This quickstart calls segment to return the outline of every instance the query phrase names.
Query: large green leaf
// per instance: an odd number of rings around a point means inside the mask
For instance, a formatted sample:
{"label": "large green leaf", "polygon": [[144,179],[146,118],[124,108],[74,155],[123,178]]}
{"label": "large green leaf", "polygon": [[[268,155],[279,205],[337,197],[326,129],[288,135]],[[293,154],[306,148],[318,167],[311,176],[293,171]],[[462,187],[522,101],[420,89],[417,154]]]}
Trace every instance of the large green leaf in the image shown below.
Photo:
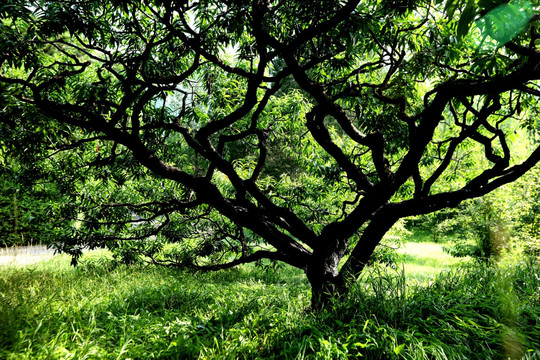
{"label": "large green leaf", "polygon": [[457,30],[457,34],[458,38],[463,38],[467,34],[472,23],[476,15],[476,5],[474,0],[469,0],[466,7],[463,11],[458,24]]}
{"label": "large green leaf", "polygon": [[507,43],[521,33],[535,14],[534,8],[528,0],[520,0],[497,6],[490,11],[477,22],[477,26],[486,34],[501,44]]}

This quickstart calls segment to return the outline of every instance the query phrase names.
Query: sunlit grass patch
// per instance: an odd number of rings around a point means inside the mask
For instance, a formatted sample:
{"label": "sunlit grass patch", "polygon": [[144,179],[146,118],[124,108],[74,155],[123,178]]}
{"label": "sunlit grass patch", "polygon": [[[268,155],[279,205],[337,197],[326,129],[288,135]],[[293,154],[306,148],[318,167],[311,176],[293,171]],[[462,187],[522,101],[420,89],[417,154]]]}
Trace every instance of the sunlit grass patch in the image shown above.
{"label": "sunlit grass patch", "polygon": [[402,260],[406,277],[409,281],[422,284],[433,280],[439,274],[443,271],[451,270],[466,262],[471,261],[468,259],[456,258],[445,252],[444,252],[441,244],[432,242],[407,242],[404,247],[398,250]]}
{"label": "sunlit grass patch", "polygon": [[417,227],[411,229],[409,233],[405,235],[405,237],[404,238],[406,242],[429,243],[434,241],[434,236],[432,231]]}

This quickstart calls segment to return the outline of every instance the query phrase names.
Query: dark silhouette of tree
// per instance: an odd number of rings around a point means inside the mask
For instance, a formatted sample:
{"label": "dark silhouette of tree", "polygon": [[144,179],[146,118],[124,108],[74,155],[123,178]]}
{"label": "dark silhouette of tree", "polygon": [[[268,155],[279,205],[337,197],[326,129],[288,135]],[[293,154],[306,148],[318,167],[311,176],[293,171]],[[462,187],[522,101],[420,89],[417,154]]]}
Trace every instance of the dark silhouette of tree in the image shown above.
{"label": "dark silhouette of tree", "polygon": [[[540,161],[540,148],[531,149],[525,157],[515,155],[520,143],[513,138],[517,127],[534,128],[540,75],[537,22],[532,6],[525,2],[505,8],[452,1],[437,4],[426,1],[309,1],[230,0],[226,1],[10,1],[0,7],[2,21],[0,47],[3,151],[29,164],[38,153],[56,159],[53,175],[62,180],[72,179],[71,200],[58,214],[73,223],[72,229],[58,234],[58,248],[77,256],[82,246],[126,247],[125,261],[138,252],[157,264],[212,270],[265,259],[281,261],[304,270],[311,284],[313,308],[323,307],[328,298],[347,292],[388,230],[401,218],[433,212],[485,194],[520,177]],[[180,244],[180,252],[170,258],[157,256],[165,241]],[[15,136],[26,132],[38,135],[40,146],[34,151],[28,136]],[[12,149],[25,149],[24,159]],[[495,22],[501,17],[507,20],[504,26]]]}

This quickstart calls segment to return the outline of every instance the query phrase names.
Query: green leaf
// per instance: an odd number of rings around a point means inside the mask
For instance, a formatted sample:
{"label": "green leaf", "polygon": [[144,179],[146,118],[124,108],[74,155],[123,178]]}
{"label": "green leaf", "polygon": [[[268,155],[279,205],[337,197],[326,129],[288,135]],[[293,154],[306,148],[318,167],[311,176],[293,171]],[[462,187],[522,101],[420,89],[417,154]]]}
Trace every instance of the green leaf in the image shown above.
{"label": "green leaf", "polygon": [[504,1],[496,0],[479,0],[478,4],[479,8],[489,11],[504,3]]}
{"label": "green leaf", "polygon": [[405,346],[405,344],[402,344],[400,345],[395,348],[394,347],[394,352],[397,356],[398,355],[404,350]]}
{"label": "green leaf", "polygon": [[369,339],[364,343],[357,342],[352,345],[356,347],[364,348],[368,347],[370,343]]}
{"label": "green leaf", "polygon": [[458,25],[457,31],[457,35],[458,39],[462,38],[468,33],[470,25],[473,21],[476,15],[476,8],[474,0],[470,0],[467,5],[463,11],[460,19]]}
{"label": "green leaf", "polygon": [[447,0],[445,5],[444,10],[446,13],[449,19],[453,18],[454,13],[458,6],[460,0]]}

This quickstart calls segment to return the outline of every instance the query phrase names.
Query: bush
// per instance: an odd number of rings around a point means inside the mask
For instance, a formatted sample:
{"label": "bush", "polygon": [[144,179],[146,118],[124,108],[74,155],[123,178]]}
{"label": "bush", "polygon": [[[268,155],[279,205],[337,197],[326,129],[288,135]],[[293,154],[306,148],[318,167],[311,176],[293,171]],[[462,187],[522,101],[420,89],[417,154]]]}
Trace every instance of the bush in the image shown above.
{"label": "bush", "polygon": [[440,236],[453,244],[444,247],[444,250],[450,254],[457,257],[464,257],[469,256],[481,262],[486,263],[503,252],[509,245],[509,234],[505,221],[500,215],[495,206],[489,198],[481,198],[469,202],[466,207],[461,213],[459,217],[449,218],[437,225],[434,231]]}
{"label": "bush", "polygon": [[446,252],[458,257],[470,256],[482,262],[487,262],[495,256],[510,249],[519,249],[525,254],[540,258],[540,168],[536,167],[519,179],[481,198],[465,202],[453,209],[447,209],[431,214],[419,216],[407,221],[412,226],[430,232],[434,241],[447,243]]}

